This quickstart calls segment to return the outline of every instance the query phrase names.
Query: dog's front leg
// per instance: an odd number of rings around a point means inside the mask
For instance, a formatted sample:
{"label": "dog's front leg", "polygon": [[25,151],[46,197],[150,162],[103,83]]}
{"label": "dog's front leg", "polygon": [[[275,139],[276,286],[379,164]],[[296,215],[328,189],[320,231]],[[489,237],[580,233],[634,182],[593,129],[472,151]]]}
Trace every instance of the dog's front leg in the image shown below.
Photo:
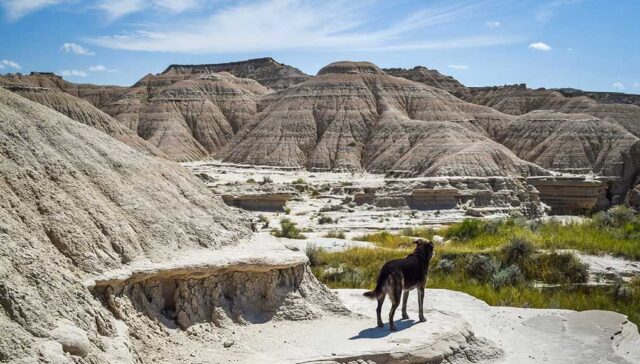
{"label": "dog's front leg", "polygon": [[407,313],[407,304],[409,293],[409,291],[405,291],[403,294],[402,311],[402,319],[409,319],[409,317]]}
{"label": "dog's front leg", "polygon": [[418,294],[419,314],[419,321],[421,322],[425,322],[426,320],[424,316],[423,310],[424,298],[425,290],[424,286],[420,286],[419,288],[418,286]]}

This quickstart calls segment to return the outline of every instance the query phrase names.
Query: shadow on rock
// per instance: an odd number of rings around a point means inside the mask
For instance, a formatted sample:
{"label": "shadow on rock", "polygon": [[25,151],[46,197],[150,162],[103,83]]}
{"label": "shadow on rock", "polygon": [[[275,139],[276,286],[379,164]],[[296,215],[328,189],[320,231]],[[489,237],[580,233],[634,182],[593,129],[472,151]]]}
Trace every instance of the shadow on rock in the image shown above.
{"label": "shadow on rock", "polygon": [[[387,323],[384,327],[380,328],[378,327],[368,328],[361,331],[356,335],[348,339],[351,340],[369,338],[369,339],[385,337],[394,332],[389,330]],[[414,320],[400,320],[395,322],[397,331],[401,331],[411,327],[418,322]]]}

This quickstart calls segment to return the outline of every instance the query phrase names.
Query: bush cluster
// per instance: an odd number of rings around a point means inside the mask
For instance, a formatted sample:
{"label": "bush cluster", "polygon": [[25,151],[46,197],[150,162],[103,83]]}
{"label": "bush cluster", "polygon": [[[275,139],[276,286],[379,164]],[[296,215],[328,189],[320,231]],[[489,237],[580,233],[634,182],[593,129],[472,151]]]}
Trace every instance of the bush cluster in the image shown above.
{"label": "bush cluster", "polygon": [[272,230],[272,234],[277,237],[281,237],[293,239],[306,239],[306,236],[302,234],[298,227],[296,223],[286,218],[282,218],[280,221],[281,228]]}

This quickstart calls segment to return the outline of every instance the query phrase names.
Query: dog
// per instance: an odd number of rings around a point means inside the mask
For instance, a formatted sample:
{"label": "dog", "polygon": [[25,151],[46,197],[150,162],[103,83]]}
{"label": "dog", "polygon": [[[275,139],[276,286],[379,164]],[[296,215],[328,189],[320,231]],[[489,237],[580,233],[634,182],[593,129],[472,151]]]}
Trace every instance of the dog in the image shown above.
{"label": "dog", "polygon": [[383,327],[383,323],[381,317],[382,306],[385,300],[386,295],[389,295],[392,305],[389,315],[389,327],[392,332],[397,330],[393,320],[395,312],[400,302],[400,297],[403,293],[402,308],[402,319],[409,319],[406,309],[409,291],[415,288],[418,292],[419,318],[420,322],[426,321],[423,311],[424,292],[430,261],[434,253],[434,243],[420,239],[413,242],[417,245],[413,252],[403,259],[392,260],[384,264],[379,273],[375,289],[364,293],[364,296],[373,299],[377,299],[378,304],[376,310],[378,327]]}

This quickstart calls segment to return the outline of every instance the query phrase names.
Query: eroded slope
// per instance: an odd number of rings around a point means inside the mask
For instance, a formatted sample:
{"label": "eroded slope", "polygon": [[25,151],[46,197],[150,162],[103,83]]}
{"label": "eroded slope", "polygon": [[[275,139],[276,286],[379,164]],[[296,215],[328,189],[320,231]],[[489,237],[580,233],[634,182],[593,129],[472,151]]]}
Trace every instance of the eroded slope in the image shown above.
{"label": "eroded slope", "polygon": [[102,306],[81,283],[90,276],[142,260],[154,262],[170,259],[178,252],[190,249],[212,249],[235,244],[249,235],[249,229],[243,218],[228,210],[219,199],[212,198],[204,185],[176,164],[142,155],[109,136],[5,90],[0,88],[0,193],[0,323],[3,329],[0,345],[0,360],[8,360],[56,349],[50,338],[76,331],[81,355],[91,362],[107,362],[114,338],[122,334],[108,310]]}
{"label": "eroded slope", "polygon": [[[371,63],[365,62],[336,62],[322,69],[315,78],[275,94],[269,95],[262,101],[266,108],[256,117],[256,122],[239,133],[234,140],[226,160],[236,163],[305,167],[312,170],[358,170],[367,169],[379,172],[402,170],[411,175],[433,175],[441,173],[448,175],[503,175],[522,174],[525,169],[530,173],[545,173],[542,169],[520,160],[506,149],[489,139],[509,123],[510,117],[485,107],[469,104],[444,91],[404,79],[390,76]],[[448,143],[432,143],[444,137]]]}

